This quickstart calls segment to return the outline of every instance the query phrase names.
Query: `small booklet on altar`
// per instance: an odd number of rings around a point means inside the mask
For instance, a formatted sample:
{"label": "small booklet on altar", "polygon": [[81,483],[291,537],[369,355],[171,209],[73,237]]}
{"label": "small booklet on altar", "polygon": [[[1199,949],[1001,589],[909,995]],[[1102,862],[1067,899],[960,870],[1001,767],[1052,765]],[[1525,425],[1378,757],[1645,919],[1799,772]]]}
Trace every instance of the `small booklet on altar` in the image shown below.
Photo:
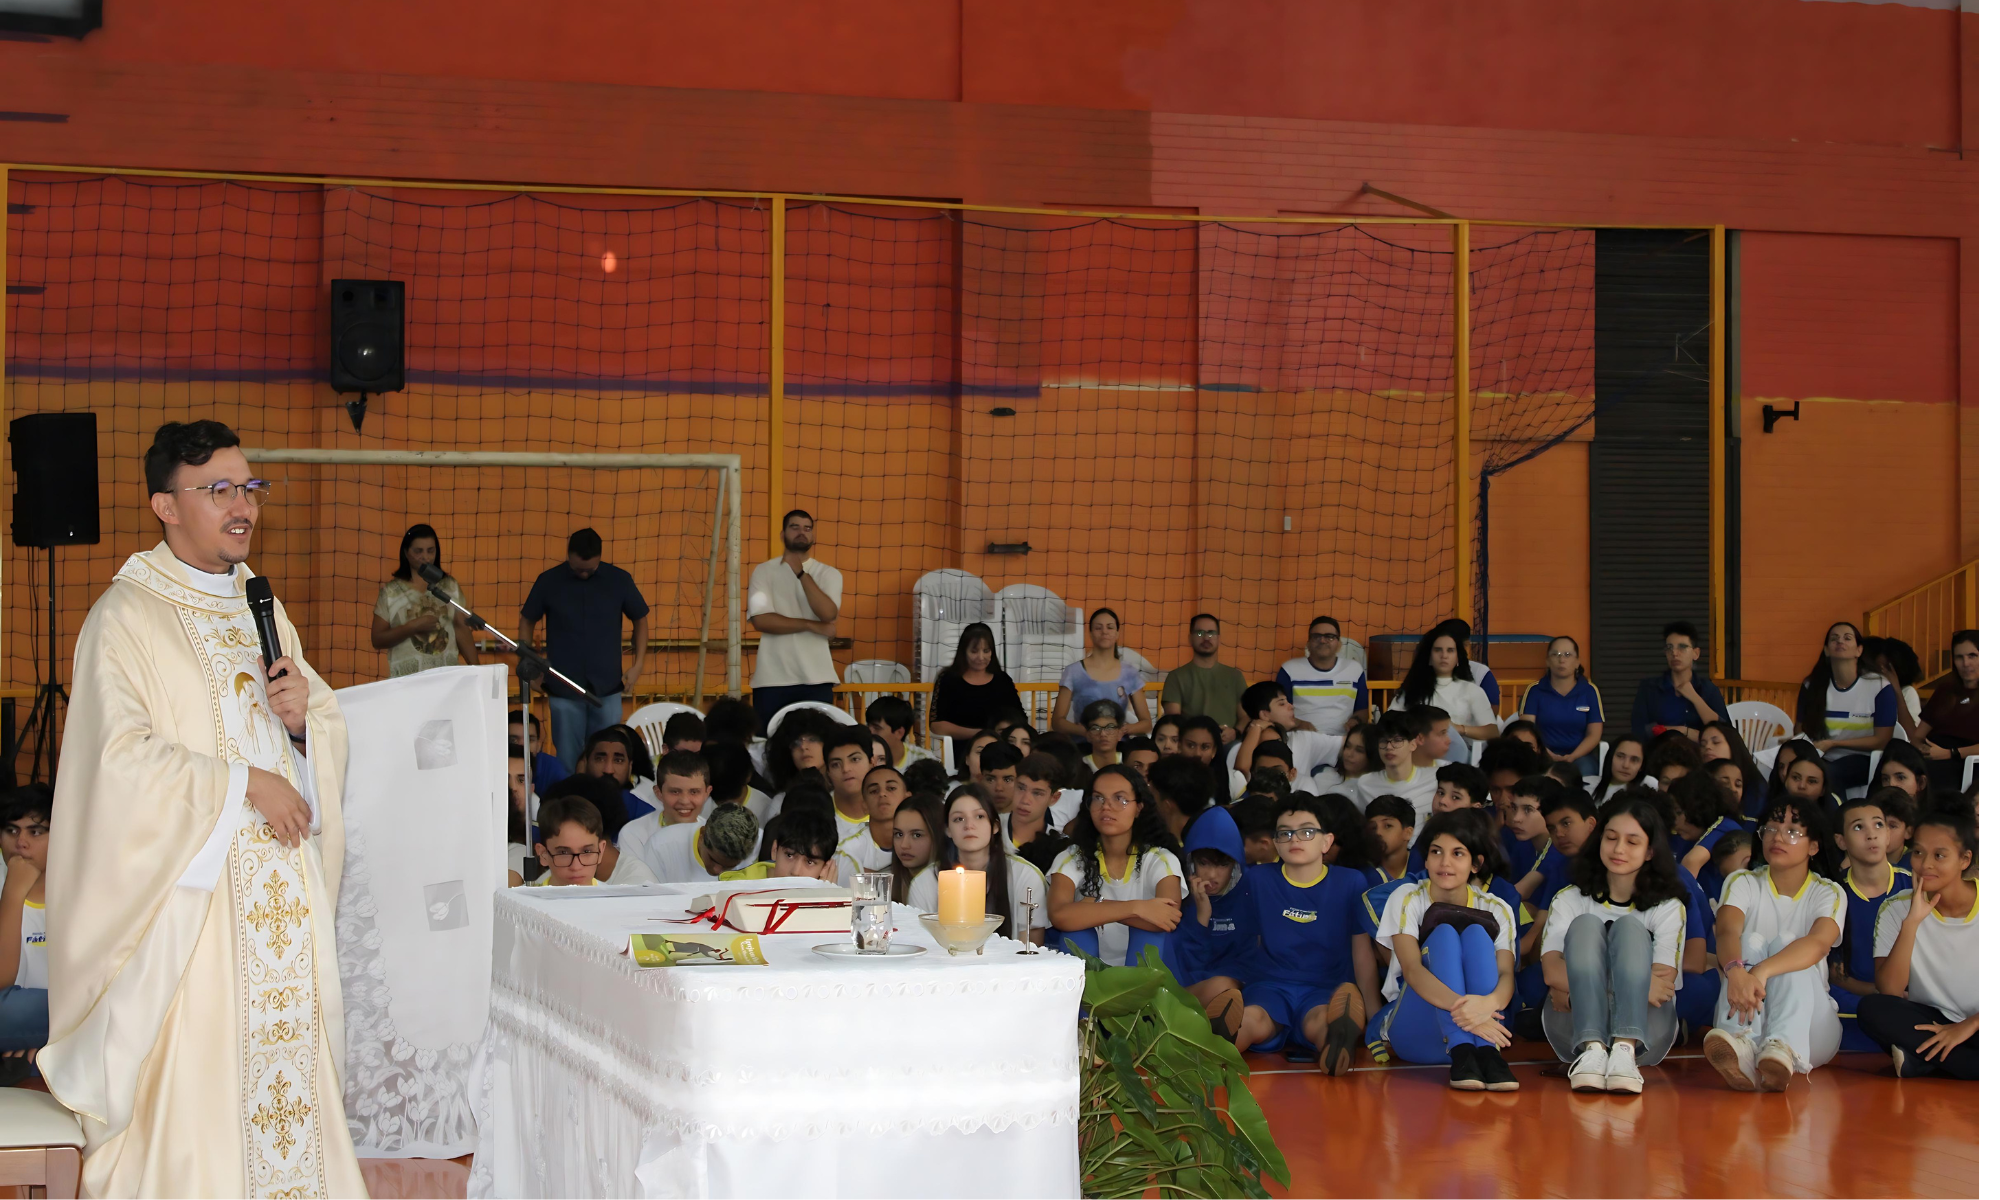
{"label": "small booklet on altar", "polygon": [[636,964],[642,968],[706,965],[767,965],[758,935],[745,933],[713,934],[675,933],[671,934],[634,934],[630,936],[630,952]]}

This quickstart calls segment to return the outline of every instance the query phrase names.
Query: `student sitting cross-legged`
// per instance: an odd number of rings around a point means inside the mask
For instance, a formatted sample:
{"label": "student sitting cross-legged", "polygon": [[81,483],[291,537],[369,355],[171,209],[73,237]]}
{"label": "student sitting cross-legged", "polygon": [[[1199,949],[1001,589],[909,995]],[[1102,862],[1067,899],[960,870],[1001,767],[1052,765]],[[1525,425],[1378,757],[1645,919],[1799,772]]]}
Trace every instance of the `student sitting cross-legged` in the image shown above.
{"label": "student sitting cross-legged", "polygon": [[1724,987],[1703,1052],[1732,1089],[1783,1091],[1796,1074],[1829,1062],[1840,1047],[1841,1031],[1837,1006],[1829,990],[1827,957],[1840,940],[1846,913],[1846,894],[1815,862],[1831,846],[1832,834],[1818,804],[1782,795],[1772,800],[1758,829],[1765,865],[1728,877],[1716,913],[1717,954],[1722,961]]}
{"label": "student sitting cross-legged", "polygon": [[1889,1048],[1895,1074],[1907,1078],[1941,1073],[1963,1081],[1978,1079],[1979,976],[1978,881],[1967,877],[1977,862],[1977,823],[1970,809],[1962,804],[1945,803],[1918,817],[1910,861],[1917,886],[1885,904],[1875,926],[1875,994],[1860,998],[1858,1020],[1869,1037]]}
{"label": "student sitting cross-legged", "polygon": [[1519,1084],[1498,1051],[1513,1040],[1500,1018],[1514,995],[1515,909],[1479,886],[1491,876],[1501,858],[1489,816],[1473,808],[1432,816],[1419,833],[1417,851],[1426,872],[1425,880],[1403,883],[1389,896],[1376,938],[1393,952],[1384,994],[1390,1006],[1382,1027],[1383,1039],[1396,1056],[1415,1064],[1450,1064],[1450,1087],[1462,1090],[1518,1091]]}
{"label": "student sitting cross-legged", "polygon": [[1345,1074],[1366,1021],[1380,1006],[1370,926],[1360,900],[1367,883],[1358,870],[1323,862],[1322,844],[1332,825],[1326,800],[1296,792],[1279,805],[1276,836],[1281,863],[1256,867],[1246,873],[1243,932],[1257,940],[1257,950],[1249,956],[1242,1023],[1236,1037],[1238,1048],[1273,1052],[1288,1043],[1316,1050],[1320,1069],[1331,1076]]}
{"label": "student sitting cross-legged", "polygon": [[1665,825],[1653,806],[1631,799],[1617,799],[1597,814],[1597,824],[1568,868],[1571,883],[1553,898],[1542,932],[1542,965],[1549,992],[1542,1025],[1557,1056],[1568,1063],[1571,1089],[1638,1093],[1644,1088],[1638,1065],[1661,1062],[1675,1041],[1678,1021],[1675,1005],[1685,938],[1687,904],[1701,899],[1687,896],[1675,867]]}
{"label": "student sitting cross-legged", "polygon": [[1005,853],[1006,844],[997,810],[983,786],[971,782],[955,788],[945,803],[946,843],[940,847],[936,861],[911,881],[908,903],[921,912],[937,912],[940,871],[961,868],[986,874],[986,913],[1003,917],[997,931],[1001,936],[1040,945],[1049,922],[1049,890],[1043,874],[1021,857]]}
{"label": "student sitting cross-legged", "polygon": [[[1210,805],[1188,824],[1183,856],[1189,895],[1183,917],[1173,932],[1177,978],[1203,1004],[1215,1033],[1234,1041],[1241,1027],[1244,1005],[1243,988],[1251,939],[1245,930],[1249,890],[1243,882],[1247,865],[1241,829],[1229,810]],[[1186,790],[1198,788],[1206,772],[1196,762],[1177,756],[1162,761],[1169,765],[1158,782]]]}
{"label": "student sitting cross-legged", "polygon": [[1117,764],[1100,768],[1091,776],[1083,813],[1073,829],[1074,844],[1059,853],[1048,876],[1051,891],[1049,916],[1059,946],[1071,941],[1087,952],[1093,950],[1106,965],[1126,965],[1140,956],[1127,950],[1134,941],[1167,947],[1166,938],[1183,919],[1184,884],[1176,855],[1178,845],[1162,822],[1150,788],[1132,768]]}

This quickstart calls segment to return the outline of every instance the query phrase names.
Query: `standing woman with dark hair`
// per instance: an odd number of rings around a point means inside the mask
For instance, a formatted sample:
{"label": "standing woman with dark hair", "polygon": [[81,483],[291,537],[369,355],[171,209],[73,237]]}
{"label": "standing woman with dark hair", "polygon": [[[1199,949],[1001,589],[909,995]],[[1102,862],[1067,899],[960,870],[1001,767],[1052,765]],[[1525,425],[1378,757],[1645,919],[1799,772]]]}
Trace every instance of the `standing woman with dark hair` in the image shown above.
{"label": "standing woman with dark hair", "polygon": [[954,764],[963,765],[972,739],[981,729],[996,728],[1002,719],[1022,717],[1022,704],[1014,682],[1001,665],[993,632],[986,623],[969,624],[961,635],[953,660],[938,675],[933,685],[929,727],[932,732],[953,739]]}
{"label": "standing woman with dark hair", "polygon": [[[370,640],[374,648],[388,651],[390,679],[438,667],[454,665],[461,659],[471,666],[480,662],[471,629],[454,609],[431,594],[417,572],[422,566],[442,566],[439,537],[430,525],[421,523],[411,526],[403,536],[398,553],[398,566],[381,589],[372,617]],[[463,594],[457,581],[447,574],[437,586],[462,604]]]}
{"label": "standing woman with dark hair", "polygon": [[1119,644],[1120,622],[1117,612],[1102,606],[1089,615],[1088,628],[1089,648],[1082,659],[1065,668],[1060,678],[1059,691],[1051,713],[1051,730],[1078,738],[1086,736],[1080,712],[1096,700],[1115,700],[1122,715],[1128,705],[1137,718],[1133,723],[1121,724],[1120,735],[1150,733],[1153,722],[1143,690],[1146,682],[1137,668],[1122,659]]}
{"label": "standing woman with dark hair", "polygon": [[1441,709],[1449,715],[1455,729],[1467,740],[1487,741],[1497,738],[1500,732],[1490,701],[1472,677],[1464,644],[1455,634],[1441,627],[1428,632],[1418,644],[1406,679],[1387,707],[1392,710],[1412,711],[1426,705]]}
{"label": "standing woman with dark hair", "polygon": [[1543,1027],[1558,1057],[1569,1064],[1571,1089],[1638,1093],[1644,1087],[1638,1066],[1658,1064],[1672,1046],[1677,1028],[1676,993],[1680,986],[1689,904],[1706,904],[1704,897],[1688,895],[1675,868],[1665,826],[1653,804],[1626,798],[1607,805],[1569,868],[1570,884],[1554,897],[1544,924],[1542,962],[1550,996],[1543,1013]]}
{"label": "standing woman with dark hair", "polygon": [[1521,719],[1533,721],[1540,730],[1546,751],[1555,761],[1578,762],[1587,758],[1593,765],[1605,723],[1601,698],[1594,684],[1588,682],[1577,642],[1569,636],[1557,636],[1547,644],[1547,672],[1523,697],[1520,712]]}
{"label": "standing woman with dark hair", "polygon": [[1881,676],[1862,670],[1860,631],[1849,622],[1837,622],[1828,628],[1819,658],[1801,687],[1796,710],[1799,730],[1810,739],[1826,761],[1828,772],[1827,791],[1839,800],[1848,789],[1865,787],[1870,752],[1880,749],[1890,741],[1897,714],[1897,691]]}
{"label": "standing woman with dark hair", "polygon": [[1977,685],[1978,681],[1978,630],[1969,629],[1956,631],[1951,638],[1952,673],[1941,682],[1923,708],[1912,740],[1923,754],[1933,762],[1950,761],[1951,769],[1939,771],[1935,790],[1956,795],[1963,785],[1961,760],[1979,754]]}
{"label": "standing woman with dark hair", "polygon": [[[1096,936],[1073,938],[1086,951],[1094,941],[1098,957],[1109,966],[1135,963],[1139,955],[1127,953],[1133,930],[1152,935],[1170,934],[1181,921],[1185,884],[1177,855],[1179,846],[1165,825],[1149,786],[1132,768],[1119,764],[1097,769],[1086,788],[1085,807],[1072,832],[1073,844],[1056,856],[1049,873],[1049,922],[1060,946],[1066,933],[1090,933]],[[1165,947],[1164,937],[1140,939]]]}

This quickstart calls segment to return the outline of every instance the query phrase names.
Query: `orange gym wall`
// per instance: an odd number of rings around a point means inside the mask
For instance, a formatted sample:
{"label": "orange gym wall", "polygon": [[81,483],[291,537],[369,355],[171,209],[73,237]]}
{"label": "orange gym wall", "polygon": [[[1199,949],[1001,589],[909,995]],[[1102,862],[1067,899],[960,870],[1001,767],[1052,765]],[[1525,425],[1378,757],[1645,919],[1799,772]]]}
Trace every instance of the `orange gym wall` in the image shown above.
{"label": "orange gym wall", "polygon": [[[49,118],[0,123],[0,160],[601,185],[786,189],[1005,203],[1169,207],[1202,212],[1408,214],[1363,184],[1465,217],[1582,223],[1723,224],[1743,230],[1744,673],[1797,675],[1796,635],[1962,561],[1976,544],[1973,381],[1976,16],[1938,8],[1793,0],[1530,0],[1507,6],[1353,0],[1115,0],[1088,6],[1045,0],[752,0],[727,6],[621,0],[565,10],[513,0],[409,6],[366,0],[332,9],[218,0],[196,18],[164,0],[119,0],[105,28],[79,43],[0,40],[6,108]],[[1579,440],[1494,481],[1492,622],[1497,630],[1586,633],[1587,449]],[[1791,502],[1859,474],[1903,499],[1870,511],[1892,525],[1807,557],[1771,551],[1787,529],[1811,537],[1817,508]],[[942,452],[922,450],[950,483],[892,481],[941,515],[988,485]],[[893,437],[863,399],[794,404],[802,419],[858,439]],[[1805,421],[1762,436],[1754,397],[1807,396]],[[839,491],[811,451],[792,457],[790,495]],[[1927,348],[1922,389],[1901,380],[1906,337],[1877,337],[1885,320]],[[1173,609],[1173,594],[1139,586],[1133,602]],[[985,533],[968,520],[958,535],[971,550]],[[1177,457],[1155,488],[1182,486]],[[940,435],[977,437],[976,421]]]}
{"label": "orange gym wall", "polygon": [[[1741,241],[1743,448],[1742,454],[1743,670],[1752,679],[1802,679],[1813,663],[1822,631],[1835,620],[1860,621],[1861,611],[1957,566],[1970,539],[1959,518],[1977,478],[1960,476],[1961,446],[1974,440],[1973,408],[1961,406],[1961,353],[1956,316],[1958,245],[1945,239],[1745,233]],[[1762,432],[1762,405],[1787,409],[1800,401],[1799,420],[1780,419],[1770,434]]]}

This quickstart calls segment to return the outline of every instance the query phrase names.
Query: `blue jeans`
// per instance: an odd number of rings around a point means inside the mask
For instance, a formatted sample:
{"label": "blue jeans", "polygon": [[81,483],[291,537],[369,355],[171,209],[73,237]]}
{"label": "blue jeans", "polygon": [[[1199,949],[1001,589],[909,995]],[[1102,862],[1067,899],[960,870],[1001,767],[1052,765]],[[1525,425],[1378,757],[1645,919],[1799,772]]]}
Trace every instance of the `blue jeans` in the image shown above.
{"label": "blue jeans", "polygon": [[1663,1059],[1677,1033],[1678,1015],[1674,1004],[1649,1005],[1653,949],[1650,931],[1637,916],[1628,914],[1610,923],[1584,918],[1570,924],[1562,950],[1570,986],[1570,1012],[1543,1009],[1543,1028],[1560,1060],[1574,1061],[1579,1047],[1594,1041],[1609,1048],[1614,1038],[1630,1038],[1639,1044],[1639,1061],[1650,1065]]}
{"label": "blue jeans", "polygon": [[10,986],[0,990],[0,1051],[36,1049],[47,1045],[49,1033],[48,994],[46,989]]}
{"label": "blue jeans", "polygon": [[[1383,1025],[1384,1038],[1395,1055],[1410,1063],[1437,1065],[1449,1063],[1451,1050],[1459,1045],[1487,1046],[1492,1044],[1457,1027],[1449,1011],[1435,1007],[1405,981],[1390,1018]],[[1474,925],[1463,932],[1442,924],[1434,929],[1422,947],[1423,964],[1441,983],[1458,995],[1489,994],[1496,990],[1499,977],[1494,941],[1484,929]]]}
{"label": "blue jeans", "polygon": [[822,683],[756,688],[752,688],[752,701],[765,737],[775,732],[769,728],[770,719],[784,707],[798,702],[813,701],[830,704],[834,703],[833,683]]}
{"label": "blue jeans", "polygon": [[[1178,980],[1180,974],[1171,934],[1126,927],[1127,941],[1126,960],[1122,963],[1109,963],[1110,966],[1137,965],[1142,961],[1145,947],[1150,946],[1156,948],[1163,962]],[[1046,938],[1054,947],[1069,951],[1069,943],[1074,943],[1077,953],[1101,958],[1097,928],[1074,931],[1064,931],[1051,928],[1046,933]]]}
{"label": "blue jeans", "polygon": [[595,732],[623,721],[622,695],[614,695],[594,700],[573,696],[562,696],[551,693],[549,699],[554,749],[566,773],[576,773],[587,737]]}

